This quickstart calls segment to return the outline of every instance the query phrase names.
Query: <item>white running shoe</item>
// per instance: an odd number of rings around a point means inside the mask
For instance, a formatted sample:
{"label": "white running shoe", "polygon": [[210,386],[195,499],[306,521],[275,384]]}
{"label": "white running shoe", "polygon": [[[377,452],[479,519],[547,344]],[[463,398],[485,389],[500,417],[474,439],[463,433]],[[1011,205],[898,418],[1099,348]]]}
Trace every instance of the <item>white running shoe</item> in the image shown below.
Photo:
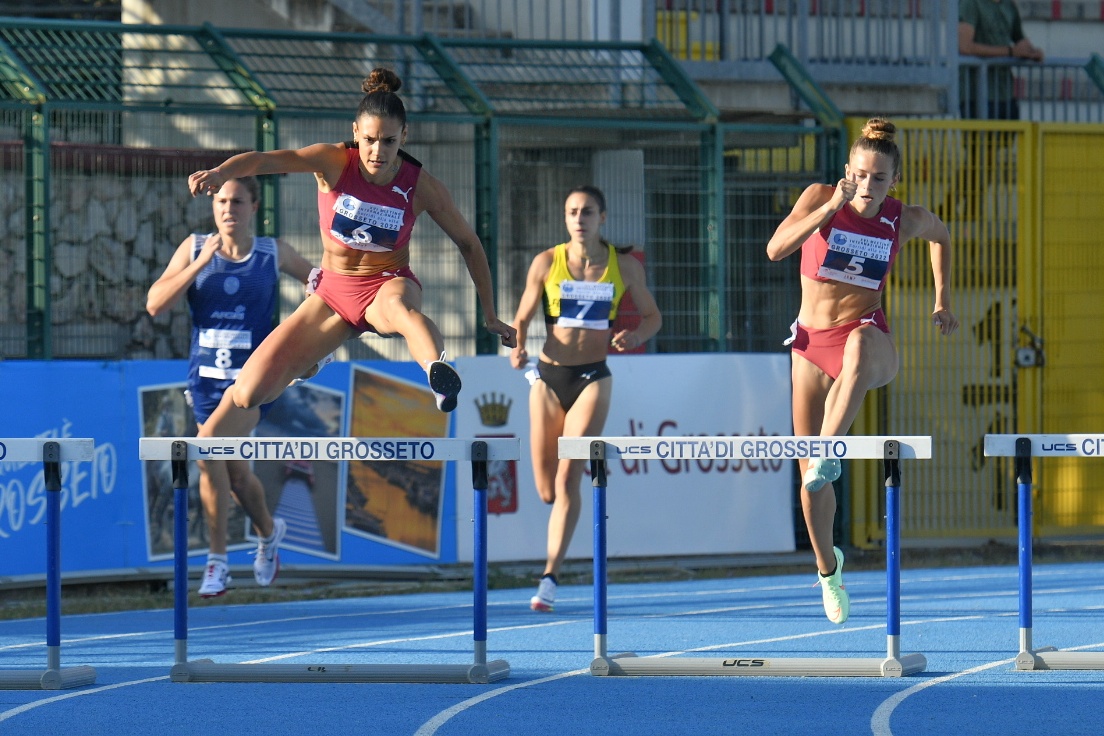
{"label": "white running shoe", "polygon": [[254,575],[256,583],[261,586],[269,586],[279,572],[279,559],[278,548],[286,534],[287,528],[286,522],[281,517],[273,517],[273,534],[267,539],[260,539],[255,553],[254,566]]}
{"label": "white running shoe", "polygon": [[454,368],[443,360],[443,353],[442,359],[434,361],[428,367],[428,377],[429,385],[435,396],[437,407],[443,412],[448,413],[454,411],[457,405],[457,398],[462,386],[461,380]]}
{"label": "white running shoe", "polygon": [[226,593],[227,585],[232,579],[229,573],[229,568],[227,564],[219,560],[209,561],[204,576],[198,592],[201,597],[206,598],[218,597]]}
{"label": "white running shoe", "polygon": [[817,492],[827,484],[838,479],[841,474],[841,463],[839,459],[831,458],[822,458],[811,461],[803,477],[803,484],[805,489],[810,492]]}
{"label": "white running shoe", "polygon": [[824,609],[827,617],[832,623],[841,624],[845,622],[849,615],[849,596],[843,583],[842,572],[844,561],[843,552],[837,547],[833,548],[836,565],[833,574],[827,577],[818,573],[819,582],[821,586]]}
{"label": "white running shoe", "polygon": [[557,586],[551,577],[545,576],[539,582],[537,594],[531,598],[530,604],[531,610],[542,612],[553,612],[555,596]]}

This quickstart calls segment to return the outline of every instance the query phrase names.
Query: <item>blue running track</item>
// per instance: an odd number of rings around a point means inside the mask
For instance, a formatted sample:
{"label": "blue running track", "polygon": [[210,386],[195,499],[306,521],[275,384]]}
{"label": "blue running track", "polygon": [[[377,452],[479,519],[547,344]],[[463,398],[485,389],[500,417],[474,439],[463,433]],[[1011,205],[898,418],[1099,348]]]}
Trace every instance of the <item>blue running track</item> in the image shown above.
{"label": "blue running track", "polygon": [[[634,735],[825,734],[1101,734],[1104,671],[1016,671],[1012,664],[1018,648],[1017,571],[1012,566],[903,571],[901,652],[925,654],[927,670],[905,678],[707,677],[593,677],[588,673],[593,650],[592,589],[561,585],[554,614],[537,614],[528,610],[529,589],[490,591],[488,657],[510,662],[510,677],[488,685],[394,684],[172,683],[168,677],[174,656],[172,611],[146,611],[64,617],[61,666],[92,665],[98,672],[97,684],[66,690],[0,690],[0,735],[167,734],[416,734],[420,736],[629,733]],[[609,651],[661,656],[883,657],[886,653],[884,572],[852,572],[844,577],[853,602],[850,621],[835,627],[824,618],[814,574],[667,583],[616,584],[609,587]],[[222,604],[190,610],[189,658],[231,663],[270,662],[464,664],[472,661],[471,593],[420,594],[234,606],[232,591]],[[1104,651],[1104,563],[1037,565],[1034,574],[1034,645],[1085,651]],[[45,668],[44,620],[0,621],[0,670]]]}

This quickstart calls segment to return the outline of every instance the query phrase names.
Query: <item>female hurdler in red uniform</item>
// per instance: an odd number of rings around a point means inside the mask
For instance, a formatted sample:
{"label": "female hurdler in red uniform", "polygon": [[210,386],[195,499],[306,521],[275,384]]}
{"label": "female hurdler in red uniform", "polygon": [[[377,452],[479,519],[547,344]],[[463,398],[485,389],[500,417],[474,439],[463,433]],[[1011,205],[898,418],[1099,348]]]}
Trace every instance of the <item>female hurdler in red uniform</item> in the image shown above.
{"label": "female hurdler in red uniform", "polygon": [[[497,334],[505,347],[515,346],[515,330],[497,317],[489,265],[481,241],[459,211],[444,184],[424,170],[419,162],[400,148],[407,134],[406,109],[396,93],[402,82],[392,70],[376,68],[362,85],[365,95],[354,118],[352,143],[319,143],[296,150],[239,153],[213,169],[194,172],[188,179],[192,195],[216,193],[227,180],[244,176],[299,172],[313,173],[317,179],[319,222],[324,249],[320,270],[312,274],[308,298],[263,341],[242,368],[235,384],[226,393],[227,400],[245,409],[273,401],[296,378],[309,374],[346,340],[367,331],[404,337],[414,360],[425,369],[440,410],[453,411],[462,384],[454,369],[444,360],[444,340],[437,326],[422,312],[422,286],[409,267],[409,239],[416,218],[425,211],[458,246],[474,284],[488,331]],[[217,424],[218,410],[209,424]],[[208,430],[218,436],[217,425]]]}
{"label": "female hurdler in red uniform", "polygon": [[[788,343],[792,346],[793,431],[799,436],[839,436],[849,431],[867,391],[889,384],[899,369],[898,354],[882,309],[882,295],[889,272],[901,244],[917,237],[928,240],[936,294],[931,320],[944,336],[952,334],[959,322],[950,309],[950,235],[943,221],[923,207],[906,205],[887,195],[900,178],[901,154],[894,140],[897,129],[890,121],[877,118],[869,120],[852,146],[844,177],[834,186],[814,184],[807,187],[767,244],[767,255],[775,262],[800,250],[802,296],[799,314]],[[832,542],[836,500],[831,483],[841,475],[839,459],[801,460],[803,512],[818,566],[826,616],[835,623],[843,623],[849,615],[849,599],[842,580],[843,554]]]}

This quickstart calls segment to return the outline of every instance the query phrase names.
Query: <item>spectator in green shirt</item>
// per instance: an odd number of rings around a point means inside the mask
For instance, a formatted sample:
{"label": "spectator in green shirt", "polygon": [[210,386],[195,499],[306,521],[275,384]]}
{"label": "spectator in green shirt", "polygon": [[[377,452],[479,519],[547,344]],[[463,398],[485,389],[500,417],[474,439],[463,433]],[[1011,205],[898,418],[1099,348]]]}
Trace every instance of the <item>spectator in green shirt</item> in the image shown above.
{"label": "spectator in green shirt", "polygon": [[[959,54],[989,59],[1008,58],[1041,62],[1044,57],[1043,51],[1032,44],[1023,31],[1021,18],[1014,0],[960,0],[959,9],[958,42]],[[987,110],[989,119],[1019,119],[1018,103],[1014,95],[1011,65],[995,64],[987,68],[988,100],[978,100],[977,68],[964,68],[960,70],[960,95],[962,117],[980,117],[980,110]]]}

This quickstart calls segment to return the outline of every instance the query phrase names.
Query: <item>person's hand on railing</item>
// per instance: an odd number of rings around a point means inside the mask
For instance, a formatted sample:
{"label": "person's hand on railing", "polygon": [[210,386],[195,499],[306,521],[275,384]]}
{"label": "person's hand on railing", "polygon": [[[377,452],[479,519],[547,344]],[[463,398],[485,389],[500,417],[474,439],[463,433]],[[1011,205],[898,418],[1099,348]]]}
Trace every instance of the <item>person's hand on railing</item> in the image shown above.
{"label": "person's hand on railing", "polygon": [[1033,45],[1026,36],[1011,46],[1011,56],[1015,58],[1042,62],[1044,59],[1044,53],[1042,49]]}

